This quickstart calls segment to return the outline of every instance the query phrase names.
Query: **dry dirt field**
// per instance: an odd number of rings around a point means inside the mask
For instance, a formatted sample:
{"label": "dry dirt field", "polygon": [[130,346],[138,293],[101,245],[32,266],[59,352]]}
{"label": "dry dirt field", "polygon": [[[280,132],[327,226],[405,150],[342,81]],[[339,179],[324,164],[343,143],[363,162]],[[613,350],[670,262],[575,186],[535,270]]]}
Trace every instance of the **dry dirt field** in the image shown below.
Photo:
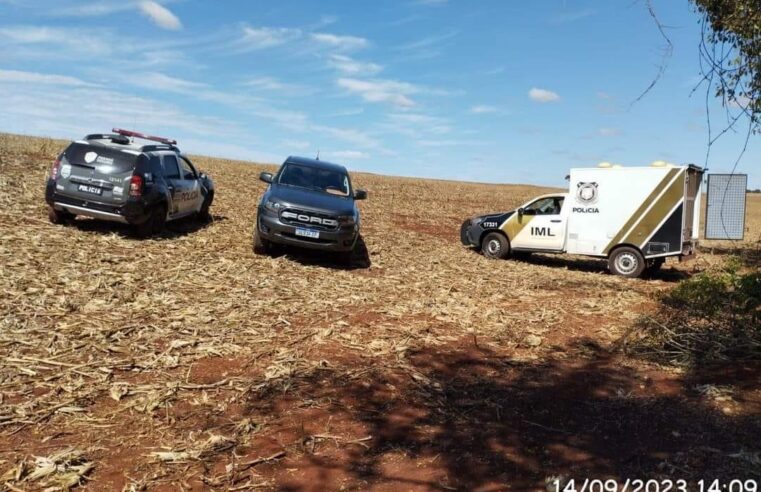
{"label": "dry dirt field", "polygon": [[256,177],[265,166],[198,157],[194,162],[214,177],[218,189],[210,223],[187,221],[169,226],[163,237],[136,241],[123,226],[80,218],[72,226],[54,226],[47,222],[43,196],[45,173],[65,142],[0,135],[0,491],[76,487],[88,490],[542,490],[555,478],[746,478],[749,469],[761,475],[761,370],[745,362],[701,371],[651,363],[619,352],[617,342],[641,318],[659,310],[658,293],[716,262],[730,249],[756,259],[761,238],[761,195],[750,196],[748,240],[742,244],[709,244],[697,261],[669,264],[655,279],[627,280],[609,275],[600,261],[537,255],[525,261],[489,261],[459,245],[458,226],[469,215],[510,208],[544,190],[530,186],[474,184],[356,174],[355,185],[369,189],[369,200],[361,204],[369,264],[345,268],[328,256],[289,251],[277,257],[253,256],[251,238],[256,204],[265,186]]}

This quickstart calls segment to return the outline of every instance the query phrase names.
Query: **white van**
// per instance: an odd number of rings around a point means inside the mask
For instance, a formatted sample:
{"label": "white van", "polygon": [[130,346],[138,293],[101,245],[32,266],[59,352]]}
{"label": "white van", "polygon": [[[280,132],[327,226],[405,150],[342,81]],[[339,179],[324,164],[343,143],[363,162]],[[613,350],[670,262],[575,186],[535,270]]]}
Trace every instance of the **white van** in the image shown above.
{"label": "white van", "polygon": [[565,253],[608,258],[610,272],[629,277],[639,277],[646,269],[653,270],[659,268],[668,256],[684,257],[695,254],[698,239],[700,207],[700,187],[703,169],[694,165],[678,166],[658,162],[649,167],[625,167],[605,165],[601,167],[572,169],[569,178],[569,192],[538,196],[512,211],[475,217],[465,221],[461,228],[461,240],[466,246],[479,248],[488,258],[506,258],[513,252]]}

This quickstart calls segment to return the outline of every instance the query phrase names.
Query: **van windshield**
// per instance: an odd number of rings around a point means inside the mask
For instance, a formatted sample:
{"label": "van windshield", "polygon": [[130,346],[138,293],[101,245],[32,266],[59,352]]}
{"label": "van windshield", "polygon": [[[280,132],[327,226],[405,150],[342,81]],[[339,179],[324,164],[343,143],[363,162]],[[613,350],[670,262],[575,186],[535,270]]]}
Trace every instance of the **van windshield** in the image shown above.
{"label": "van windshield", "polygon": [[281,170],[277,180],[278,184],[308,189],[345,197],[350,196],[351,190],[349,179],[347,174],[335,170],[318,168],[290,163],[286,163]]}

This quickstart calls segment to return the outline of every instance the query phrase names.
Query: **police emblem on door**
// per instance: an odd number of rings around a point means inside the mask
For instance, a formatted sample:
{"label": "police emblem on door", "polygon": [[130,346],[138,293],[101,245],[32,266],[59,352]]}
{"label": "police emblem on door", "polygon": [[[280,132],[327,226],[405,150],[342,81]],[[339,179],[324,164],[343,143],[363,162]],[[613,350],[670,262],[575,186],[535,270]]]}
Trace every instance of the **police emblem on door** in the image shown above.
{"label": "police emblem on door", "polygon": [[585,204],[591,204],[596,202],[598,197],[598,183],[594,182],[579,182],[577,186],[576,198],[578,202]]}

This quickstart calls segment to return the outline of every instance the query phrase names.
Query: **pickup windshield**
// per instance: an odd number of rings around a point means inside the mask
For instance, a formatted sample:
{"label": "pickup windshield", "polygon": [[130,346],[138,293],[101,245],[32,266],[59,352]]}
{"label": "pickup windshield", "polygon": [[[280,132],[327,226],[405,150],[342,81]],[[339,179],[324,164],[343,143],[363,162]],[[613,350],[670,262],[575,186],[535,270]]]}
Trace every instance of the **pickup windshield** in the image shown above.
{"label": "pickup windshield", "polygon": [[293,186],[327,193],[340,196],[349,196],[351,192],[349,180],[348,176],[342,172],[329,169],[324,169],[290,163],[286,163],[280,172],[277,181],[281,185]]}

